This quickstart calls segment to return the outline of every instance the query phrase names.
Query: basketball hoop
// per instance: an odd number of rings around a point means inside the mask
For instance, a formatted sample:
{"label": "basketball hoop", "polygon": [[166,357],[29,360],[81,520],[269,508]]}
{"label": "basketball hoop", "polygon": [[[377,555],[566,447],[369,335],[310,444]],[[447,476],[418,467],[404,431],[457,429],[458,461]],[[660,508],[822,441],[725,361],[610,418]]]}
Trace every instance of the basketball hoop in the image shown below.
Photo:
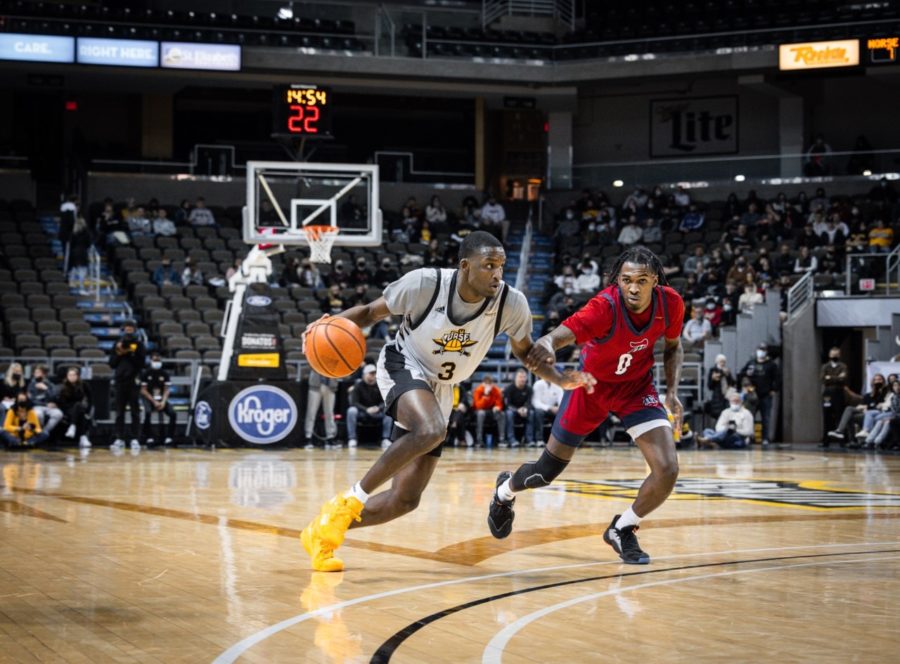
{"label": "basketball hoop", "polygon": [[331,263],[331,249],[339,233],[339,228],[336,226],[322,225],[306,225],[300,229],[304,234],[310,250],[310,261],[318,263]]}

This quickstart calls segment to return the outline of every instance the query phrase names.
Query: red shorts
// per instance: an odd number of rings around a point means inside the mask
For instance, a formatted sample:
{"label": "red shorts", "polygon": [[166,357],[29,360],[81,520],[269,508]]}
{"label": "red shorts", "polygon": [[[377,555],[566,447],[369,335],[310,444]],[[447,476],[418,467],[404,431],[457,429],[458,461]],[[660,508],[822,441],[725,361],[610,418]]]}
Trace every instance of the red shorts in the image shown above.
{"label": "red shorts", "polygon": [[[661,420],[668,424],[667,412],[662,405],[649,373],[645,380],[630,382],[598,383],[590,394],[582,388],[565,393],[552,429],[553,436],[562,443],[578,447],[584,438],[604,422],[611,413],[620,419],[627,431],[637,427],[644,430],[640,425]],[[641,434],[632,434],[634,438]]]}

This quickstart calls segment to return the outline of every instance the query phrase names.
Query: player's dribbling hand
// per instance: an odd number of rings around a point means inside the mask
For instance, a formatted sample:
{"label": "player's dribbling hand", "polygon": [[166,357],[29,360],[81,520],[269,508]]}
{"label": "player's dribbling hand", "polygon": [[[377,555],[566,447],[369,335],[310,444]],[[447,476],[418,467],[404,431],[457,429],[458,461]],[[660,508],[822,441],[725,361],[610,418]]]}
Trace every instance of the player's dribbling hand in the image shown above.
{"label": "player's dribbling hand", "polygon": [[595,377],[591,374],[587,372],[572,370],[563,371],[564,381],[561,387],[565,390],[572,390],[583,387],[587,393],[592,393],[597,382]]}
{"label": "player's dribbling hand", "polygon": [[682,428],[683,418],[683,406],[677,396],[673,393],[671,394],[667,394],[665,400],[665,405],[674,420],[672,424],[673,430],[680,432]]}
{"label": "player's dribbling hand", "polygon": [[555,353],[550,343],[544,339],[540,339],[533,344],[525,359],[525,365],[531,372],[544,366],[555,364],[556,358]]}
{"label": "player's dribbling hand", "polygon": [[309,324],[301,335],[301,343],[302,341],[301,351],[304,355],[306,354],[307,336],[312,326],[321,321],[329,317],[330,314],[325,313],[318,319]]}

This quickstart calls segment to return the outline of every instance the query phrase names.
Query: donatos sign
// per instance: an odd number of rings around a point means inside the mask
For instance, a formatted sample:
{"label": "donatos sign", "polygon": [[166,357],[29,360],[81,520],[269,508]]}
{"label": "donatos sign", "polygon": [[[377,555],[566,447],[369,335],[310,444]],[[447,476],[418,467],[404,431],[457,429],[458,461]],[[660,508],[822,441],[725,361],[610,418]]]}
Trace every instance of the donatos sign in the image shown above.
{"label": "donatos sign", "polygon": [[246,441],[258,444],[272,444],[283,440],[294,428],[298,420],[298,410],[295,402],[285,391],[272,386],[260,385],[244,389],[233,398],[228,409],[229,422],[234,432]]}
{"label": "donatos sign", "polygon": [[836,41],[783,44],[779,46],[779,70],[804,70],[822,68],[842,67],[855,66],[859,64],[859,40],[840,40]]}

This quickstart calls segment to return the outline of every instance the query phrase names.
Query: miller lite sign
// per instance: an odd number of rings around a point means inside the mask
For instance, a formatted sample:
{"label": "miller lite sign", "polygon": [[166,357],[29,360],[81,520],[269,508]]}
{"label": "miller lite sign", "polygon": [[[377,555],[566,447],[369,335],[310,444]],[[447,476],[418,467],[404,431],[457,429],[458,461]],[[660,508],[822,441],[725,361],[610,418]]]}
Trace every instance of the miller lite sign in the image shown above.
{"label": "miller lite sign", "polygon": [[738,152],[738,100],[736,96],[711,97],[651,100],[650,117],[650,157],[680,157],[696,155],[733,154]]}

